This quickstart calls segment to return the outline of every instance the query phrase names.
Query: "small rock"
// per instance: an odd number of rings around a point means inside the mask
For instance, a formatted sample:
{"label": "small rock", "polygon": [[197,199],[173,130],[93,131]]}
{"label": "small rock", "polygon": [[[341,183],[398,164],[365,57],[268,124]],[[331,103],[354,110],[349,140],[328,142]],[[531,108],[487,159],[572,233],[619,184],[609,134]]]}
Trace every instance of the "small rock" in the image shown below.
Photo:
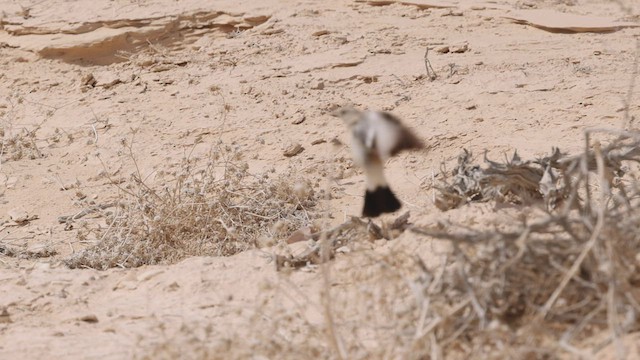
{"label": "small rock", "polygon": [[9,177],[6,182],[5,185],[7,189],[11,189],[14,188],[17,182],[18,178],[16,177]]}
{"label": "small rock", "polygon": [[438,53],[449,53],[450,51],[450,50],[449,46],[443,46],[436,49],[437,54]]}
{"label": "small rock", "polygon": [[335,36],[333,40],[340,44],[344,44],[348,43],[348,39],[346,37],[342,37],[338,36],[336,38]]}
{"label": "small rock", "polygon": [[293,115],[291,123],[295,125],[301,124],[301,123],[305,121],[306,117],[303,113],[298,112]]}
{"label": "small rock", "polygon": [[452,46],[449,50],[453,53],[463,53],[468,51],[469,49],[468,44],[462,44],[464,45],[456,46]]}
{"label": "small rock", "polygon": [[180,60],[176,61],[171,62],[175,65],[182,67],[186,66],[189,62],[188,60]]}
{"label": "small rock", "polygon": [[602,54],[602,52],[598,50],[597,50],[593,52],[593,55],[598,56]]}
{"label": "small rock", "polygon": [[17,223],[22,223],[28,221],[30,218],[28,214],[25,210],[15,208],[13,209],[8,211],[8,214],[11,220]]}
{"label": "small rock", "polygon": [[324,82],[320,80],[315,80],[311,82],[310,87],[311,89],[316,90],[323,90],[325,85],[324,86]]}
{"label": "small rock", "polygon": [[111,81],[101,84],[101,86],[105,89],[109,89],[118,84],[122,83],[123,82],[119,79],[117,77],[116,79],[112,79]]}
{"label": "small rock", "polygon": [[75,181],[73,182],[69,182],[62,184],[60,184],[60,190],[63,191],[64,191],[76,188],[77,187],[81,184],[80,183],[79,181]]}
{"label": "small rock", "polygon": [[475,5],[474,5],[469,8],[472,10],[485,10],[486,8],[485,6]]}
{"label": "small rock", "polygon": [[312,32],[312,36],[317,37],[329,34],[331,32],[327,30],[320,30],[313,33]]}
{"label": "small rock", "polygon": [[81,87],[85,87],[92,88],[96,86],[97,82],[97,81],[92,73],[88,73],[81,78],[81,84],[80,82]]}
{"label": "small rock", "polygon": [[469,104],[465,106],[465,109],[468,110],[473,110],[477,108],[477,105],[475,104]]}
{"label": "small rock", "polygon": [[105,88],[105,89],[109,89],[113,87],[118,84],[122,83],[122,81],[117,73],[111,71],[107,71],[107,72],[98,73],[97,76],[97,85],[94,86],[99,86]]}
{"label": "small rock", "polygon": [[298,143],[296,143],[289,146],[285,149],[283,153],[285,157],[292,157],[297,155],[301,153],[304,149],[302,145]]}
{"label": "small rock", "polygon": [[90,315],[85,315],[79,318],[80,321],[83,321],[89,323],[98,323],[98,319],[96,315],[92,314],[88,314]]}
{"label": "small rock", "polygon": [[270,28],[272,29],[267,29],[261,32],[261,35],[268,35],[266,36],[282,33],[284,32],[284,30],[280,28]]}
{"label": "small rock", "polygon": [[174,66],[170,64],[160,64],[156,66],[155,65],[152,69],[151,67],[151,71],[155,73],[167,71],[172,69]]}
{"label": "small rock", "polygon": [[178,283],[174,281],[166,287],[166,290],[172,292],[177,291],[180,287]]}
{"label": "small rock", "polygon": [[2,312],[0,314],[0,324],[7,324],[12,322],[10,315],[8,312],[7,308],[3,308]]}
{"label": "small rock", "polygon": [[463,12],[460,10],[450,10],[440,15],[443,17],[446,16],[463,16]]}
{"label": "small rock", "polygon": [[316,139],[311,142],[311,145],[316,145],[324,143],[326,143],[326,140],[324,139]]}

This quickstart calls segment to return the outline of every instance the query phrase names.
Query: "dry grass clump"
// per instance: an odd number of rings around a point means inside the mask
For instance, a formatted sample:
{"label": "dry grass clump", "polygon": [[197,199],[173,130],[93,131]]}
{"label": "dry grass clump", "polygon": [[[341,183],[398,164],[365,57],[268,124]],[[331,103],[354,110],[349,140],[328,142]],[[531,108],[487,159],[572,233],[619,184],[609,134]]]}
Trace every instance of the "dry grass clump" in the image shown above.
{"label": "dry grass clump", "polygon": [[260,239],[277,239],[310,222],[314,215],[308,211],[316,204],[315,195],[310,183],[266,173],[260,176],[250,174],[247,164],[240,161],[238,152],[219,151],[211,156],[205,166],[199,168],[197,160],[185,161],[172,183],[160,189],[153,188],[145,183],[139,173],[133,175],[127,186],[118,185],[123,194],[115,211],[107,216],[107,226],[98,232],[99,241],[93,246],[67,259],[67,265],[73,268],[84,267],[103,269],[114,267],[135,267],[147,264],[172,263],[189,256],[229,256],[256,246]]}
{"label": "dry grass clump", "polygon": [[0,146],[0,156],[3,161],[11,160],[12,161],[16,161],[26,157],[31,160],[43,157],[43,155],[36,143],[37,140],[36,135],[38,128],[30,131],[26,129],[19,131],[12,135],[12,136],[5,132],[4,128],[0,126],[0,139],[2,139]]}

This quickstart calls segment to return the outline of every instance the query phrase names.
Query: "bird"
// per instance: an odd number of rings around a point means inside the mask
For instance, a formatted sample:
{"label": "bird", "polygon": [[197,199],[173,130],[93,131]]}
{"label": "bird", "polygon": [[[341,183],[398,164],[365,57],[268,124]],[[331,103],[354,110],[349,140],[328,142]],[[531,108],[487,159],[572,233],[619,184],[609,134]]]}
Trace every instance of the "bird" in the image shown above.
{"label": "bird", "polygon": [[424,143],[395,116],[387,112],[375,111],[361,111],[350,105],[337,108],[332,114],[342,119],[351,132],[351,145],[353,160],[356,165],[364,169],[366,177],[366,189],[362,213],[363,217],[375,218],[384,213],[394,212],[401,208],[401,203],[389,187],[384,172],[384,163],[393,156],[404,150],[416,150],[424,148]]}

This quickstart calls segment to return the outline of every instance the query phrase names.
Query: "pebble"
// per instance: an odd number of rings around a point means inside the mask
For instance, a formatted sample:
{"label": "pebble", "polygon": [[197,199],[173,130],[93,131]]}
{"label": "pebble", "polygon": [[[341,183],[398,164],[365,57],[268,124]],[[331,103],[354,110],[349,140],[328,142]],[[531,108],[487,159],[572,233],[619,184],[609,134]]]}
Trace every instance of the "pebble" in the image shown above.
{"label": "pebble", "polygon": [[81,82],[80,85],[84,87],[94,87],[97,85],[97,81],[92,73],[88,73],[81,78]]}
{"label": "pebble", "polygon": [[325,85],[324,86],[324,82],[320,80],[315,80],[311,82],[310,87],[311,89],[316,90],[323,90]]}
{"label": "pebble", "polygon": [[312,36],[318,37],[321,36],[329,34],[330,32],[329,30],[323,29],[325,30],[320,30],[313,33],[312,32]]}
{"label": "pebble", "polygon": [[21,223],[29,220],[30,219],[28,213],[24,210],[15,208],[8,211],[8,214],[11,220],[17,223]]}
{"label": "pebble", "polygon": [[285,149],[283,153],[285,157],[292,157],[297,155],[301,153],[304,149],[301,144],[297,143],[293,144],[292,144]]}
{"label": "pebble", "polygon": [[462,44],[464,45],[456,46],[452,46],[449,50],[453,53],[463,53],[468,51],[469,49],[468,44]]}
{"label": "pebble", "polygon": [[90,315],[85,315],[79,318],[79,320],[89,323],[98,323],[99,320],[98,320],[97,316],[93,314],[88,314]]}
{"label": "pebble", "polygon": [[306,117],[305,115],[299,112],[298,112],[293,115],[291,123],[295,125],[297,125],[302,123],[305,121]]}
{"label": "pebble", "polygon": [[8,308],[3,308],[2,312],[0,314],[0,324],[7,324],[12,322],[10,315],[7,309]]}

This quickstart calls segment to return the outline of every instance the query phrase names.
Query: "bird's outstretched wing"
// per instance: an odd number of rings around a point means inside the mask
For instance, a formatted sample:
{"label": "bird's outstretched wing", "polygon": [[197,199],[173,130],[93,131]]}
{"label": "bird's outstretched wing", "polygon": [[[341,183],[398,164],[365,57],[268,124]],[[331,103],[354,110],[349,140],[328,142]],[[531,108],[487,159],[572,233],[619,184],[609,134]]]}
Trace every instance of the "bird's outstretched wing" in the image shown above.
{"label": "bird's outstretched wing", "polygon": [[396,140],[391,149],[390,155],[393,156],[404,150],[424,149],[424,143],[408,128],[404,126],[398,118],[391,114],[386,112],[379,112],[380,116],[392,126],[394,127],[396,134]]}

